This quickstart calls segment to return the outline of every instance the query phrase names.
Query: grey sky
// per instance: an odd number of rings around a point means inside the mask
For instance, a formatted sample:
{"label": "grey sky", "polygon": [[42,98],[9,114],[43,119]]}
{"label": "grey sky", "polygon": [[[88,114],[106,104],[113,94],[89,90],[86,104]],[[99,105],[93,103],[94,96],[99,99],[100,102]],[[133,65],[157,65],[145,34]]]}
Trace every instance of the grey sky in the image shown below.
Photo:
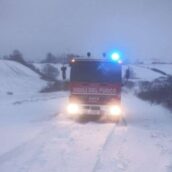
{"label": "grey sky", "polygon": [[71,53],[84,54],[88,51],[91,51],[96,56],[105,51],[107,52],[115,48],[120,49],[123,53],[123,55],[132,59],[141,58],[164,58],[168,60],[172,58],[172,0],[28,0],[0,0],[0,56],[8,54],[15,49],[21,50],[25,57],[31,59],[44,58],[46,53],[50,51],[55,54],[64,53]]}

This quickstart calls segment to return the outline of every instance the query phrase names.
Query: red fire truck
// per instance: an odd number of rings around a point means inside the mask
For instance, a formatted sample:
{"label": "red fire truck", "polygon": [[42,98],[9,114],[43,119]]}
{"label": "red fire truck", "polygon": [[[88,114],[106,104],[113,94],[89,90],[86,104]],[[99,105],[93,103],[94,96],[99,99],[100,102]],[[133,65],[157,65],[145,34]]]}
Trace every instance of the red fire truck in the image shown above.
{"label": "red fire truck", "polygon": [[89,115],[97,115],[106,117],[114,120],[118,120],[121,116],[122,111],[121,108],[121,87],[122,83],[121,70],[121,64],[117,61],[105,59],[92,59],[72,59],[71,62],[70,85],[70,91],[69,102],[67,108],[69,116],[75,117]]}

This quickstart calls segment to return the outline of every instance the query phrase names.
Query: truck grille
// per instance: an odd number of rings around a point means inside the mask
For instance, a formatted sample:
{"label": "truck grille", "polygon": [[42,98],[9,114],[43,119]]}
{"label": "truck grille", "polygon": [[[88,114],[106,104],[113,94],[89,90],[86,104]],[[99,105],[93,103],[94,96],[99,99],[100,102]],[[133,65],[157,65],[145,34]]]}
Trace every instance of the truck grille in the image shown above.
{"label": "truck grille", "polygon": [[100,110],[100,107],[98,106],[84,106],[85,109],[98,110]]}

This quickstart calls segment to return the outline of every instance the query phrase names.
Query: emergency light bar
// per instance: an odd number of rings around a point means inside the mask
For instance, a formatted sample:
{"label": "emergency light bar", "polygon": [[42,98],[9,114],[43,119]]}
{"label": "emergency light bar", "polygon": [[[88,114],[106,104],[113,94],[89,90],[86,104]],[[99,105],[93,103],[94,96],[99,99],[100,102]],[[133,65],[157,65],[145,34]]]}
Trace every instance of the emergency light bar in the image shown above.
{"label": "emergency light bar", "polygon": [[[106,53],[104,53],[102,54],[104,58],[101,59],[103,60],[107,60],[116,62],[120,64],[124,63],[123,62],[121,59],[121,53],[117,50],[114,51],[109,53],[108,54],[106,58]],[[79,60],[80,61],[88,60],[88,58],[75,58],[77,59],[73,58],[70,60],[70,63],[74,63]],[[91,61],[97,60],[97,58],[89,58],[90,62]]]}

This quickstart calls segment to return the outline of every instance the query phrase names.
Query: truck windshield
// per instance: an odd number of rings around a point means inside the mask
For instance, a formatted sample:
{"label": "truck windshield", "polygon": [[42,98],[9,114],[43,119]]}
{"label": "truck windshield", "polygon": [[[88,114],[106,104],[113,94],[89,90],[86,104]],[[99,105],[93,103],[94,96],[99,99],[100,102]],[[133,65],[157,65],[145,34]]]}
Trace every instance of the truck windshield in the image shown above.
{"label": "truck windshield", "polygon": [[71,73],[70,77],[71,81],[82,82],[88,82],[105,83],[121,83],[121,65],[113,62],[106,62],[88,61],[78,61],[71,65]]}

